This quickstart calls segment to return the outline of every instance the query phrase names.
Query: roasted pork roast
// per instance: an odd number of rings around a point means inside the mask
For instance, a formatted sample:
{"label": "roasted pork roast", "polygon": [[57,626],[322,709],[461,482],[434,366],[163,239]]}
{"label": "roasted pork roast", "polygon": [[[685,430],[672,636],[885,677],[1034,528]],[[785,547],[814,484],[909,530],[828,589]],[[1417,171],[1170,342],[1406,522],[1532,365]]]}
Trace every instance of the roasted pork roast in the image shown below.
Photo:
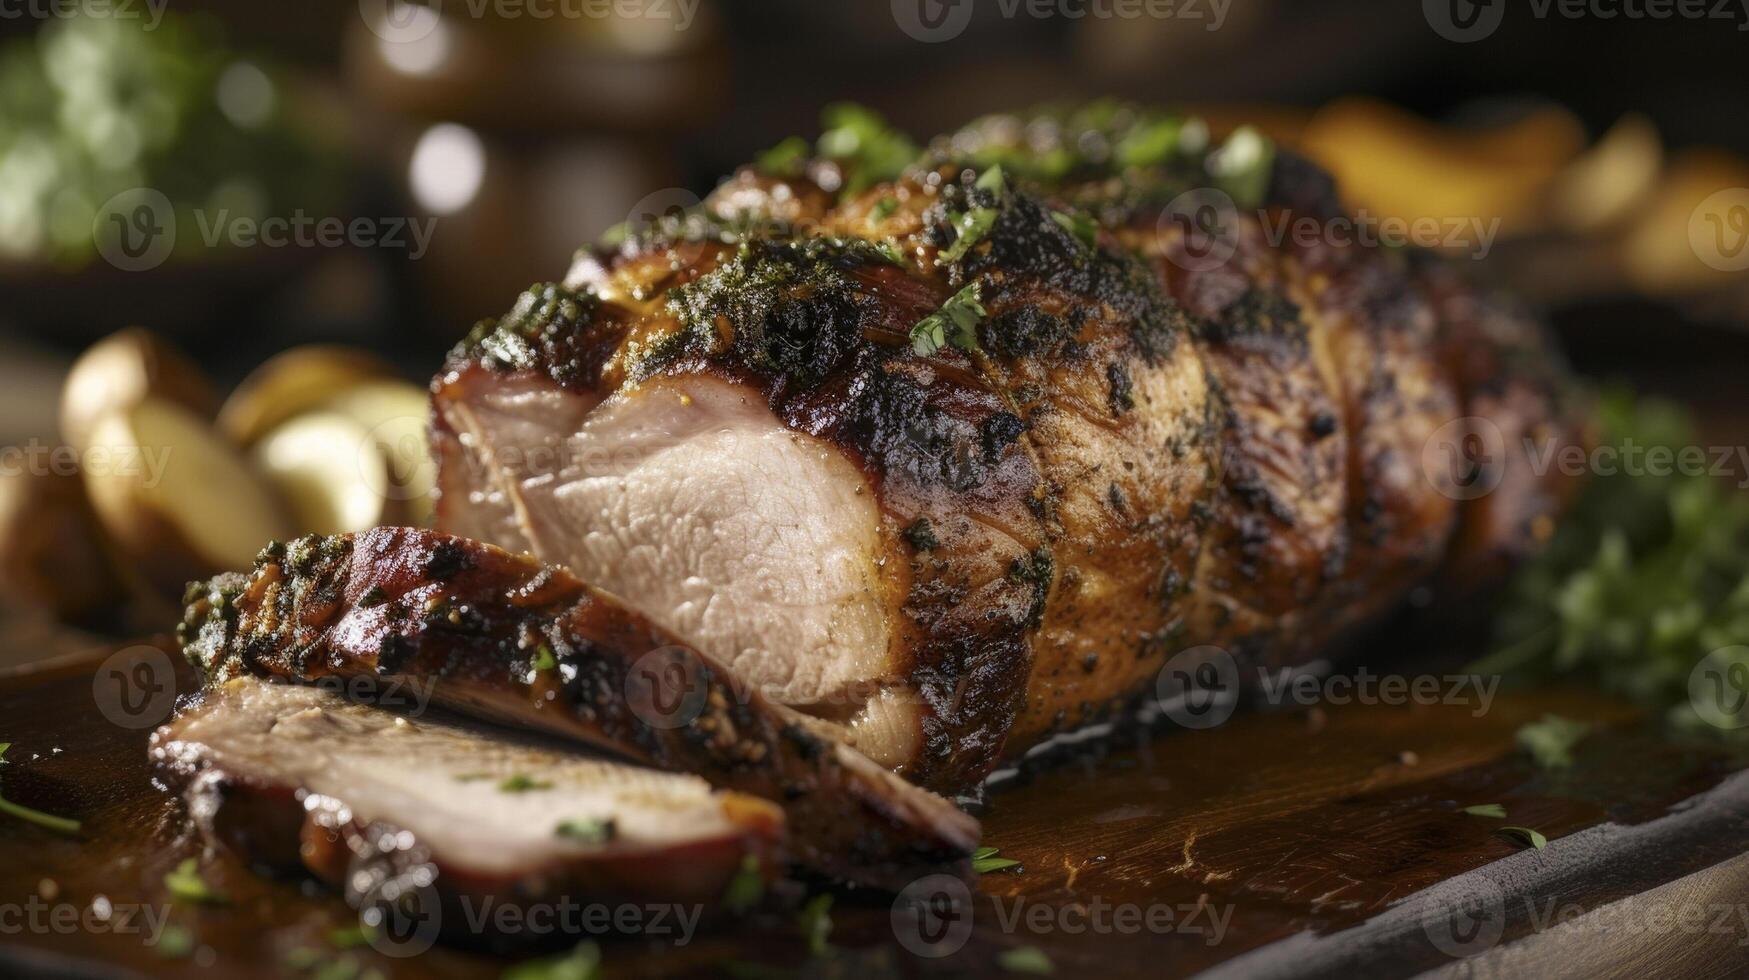
{"label": "roasted pork roast", "polygon": [[1544,538],[1572,488],[1526,465],[1527,440],[1553,450],[1583,439],[1561,365],[1536,321],[1475,291],[1438,259],[1343,237],[1335,187],[1313,166],[1247,135],[1211,151],[1190,125],[1123,110],[988,119],[937,143],[897,178],[870,183],[855,161],[824,159],[743,169],[696,209],[635,230],[621,245],[584,251],[564,282],[535,286],[463,342],[433,384],[442,529],[535,555],[614,595],[772,700],[822,720],[868,756],[925,786],[960,791],[1047,736],[1095,721],[1153,682],[1169,658],[1193,646],[1220,645],[1248,668],[1299,664],[1388,611],[1420,584],[1470,594]]}

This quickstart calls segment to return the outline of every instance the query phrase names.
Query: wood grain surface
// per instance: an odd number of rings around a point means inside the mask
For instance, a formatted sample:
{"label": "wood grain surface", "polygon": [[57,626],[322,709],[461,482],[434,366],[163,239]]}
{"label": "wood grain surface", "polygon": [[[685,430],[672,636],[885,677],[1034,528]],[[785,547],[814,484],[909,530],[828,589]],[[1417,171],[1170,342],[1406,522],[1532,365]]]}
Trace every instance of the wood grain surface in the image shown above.
{"label": "wood grain surface", "polygon": [[[1475,697],[1439,704],[1297,704],[1244,711],[1210,731],[1136,727],[998,779],[979,806],[988,842],[1021,866],[984,875],[958,915],[970,921],[931,957],[913,952],[919,925],[911,907],[886,895],[837,894],[828,955],[811,957],[791,910],[802,888],[779,889],[768,910],[690,938],[600,936],[609,975],[868,976],[1002,976],[1041,952],[1058,976],[1406,976],[1428,971],[1490,976],[1722,975],[1748,970],[1749,776],[1733,776],[1740,763],[1712,745],[1673,746],[1621,704],[1582,691],[1500,692],[1485,706]],[[13,971],[49,975],[300,976],[362,980],[369,969],[388,977],[493,977],[514,962],[445,943],[410,957],[333,942],[356,916],[340,897],[310,881],[265,879],[199,839],[178,802],[153,783],[144,752],[152,712],[168,711],[165,698],[134,697],[142,717],[120,717],[112,689],[142,682],[142,647],[114,661],[110,649],[8,672],[0,682],[0,739],[13,742],[0,781],[7,799],[82,819],[82,833],[71,838],[7,818],[0,822],[0,954]],[[1513,750],[1513,731],[1548,711],[1600,724],[1568,770],[1542,771]],[[186,857],[200,858],[205,879],[230,899],[220,906],[170,900],[162,877]],[[121,908],[145,907],[195,941],[177,956],[118,926]],[[1538,828],[1551,843],[1536,851],[1495,832],[1503,823]],[[167,686],[192,691],[192,678],[167,654]],[[1506,821],[1461,813],[1478,803],[1501,803]],[[1706,917],[1705,928],[1686,927],[1682,915]]]}

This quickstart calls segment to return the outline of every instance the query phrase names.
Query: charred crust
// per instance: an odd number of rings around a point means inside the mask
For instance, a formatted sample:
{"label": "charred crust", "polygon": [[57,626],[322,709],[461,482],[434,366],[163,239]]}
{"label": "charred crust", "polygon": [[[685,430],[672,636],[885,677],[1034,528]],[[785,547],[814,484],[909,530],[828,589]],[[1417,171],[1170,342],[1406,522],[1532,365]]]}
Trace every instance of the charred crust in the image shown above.
{"label": "charred crust", "polygon": [[452,370],[474,362],[496,371],[544,370],[560,387],[576,390],[595,384],[602,365],[621,338],[618,326],[592,292],[574,290],[555,283],[539,283],[524,291],[504,316],[481,321],[451,353],[447,363]]}
{"label": "charred crust", "polygon": [[445,539],[437,542],[430,549],[424,561],[424,576],[435,582],[444,582],[473,566],[473,560],[461,543],[452,539]]}
{"label": "charred crust", "polygon": [[1304,352],[1308,342],[1308,329],[1299,307],[1279,291],[1253,287],[1244,290],[1214,319],[1199,321],[1197,331],[1201,338],[1217,344],[1254,343],[1283,343],[1296,352]]}
{"label": "charred crust", "polygon": [[933,527],[927,517],[919,517],[904,529],[903,535],[913,548],[919,551],[931,551],[938,547],[940,543],[934,532]]}
{"label": "charred crust", "polygon": [[726,330],[728,352],[740,365],[773,378],[781,389],[815,386],[862,343],[863,328],[876,307],[871,296],[856,286],[852,270],[881,260],[867,242],[812,239],[798,242],[755,241],[743,242],[725,262],[696,280],[669,293],[668,308],[681,325],[679,333],[644,369],[651,370],[663,360],[687,353],[714,353],[723,345]]}
{"label": "charred crust", "polygon": [[1045,355],[1060,348],[1074,336],[1079,327],[1069,317],[1050,313],[1031,303],[1005,310],[984,320],[979,327],[979,340],[985,349],[999,356],[1013,358]]}
{"label": "charred crust", "polygon": [[1114,417],[1119,417],[1134,407],[1133,383],[1127,368],[1120,362],[1114,361],[1107,365],[1106,374],[1110,389],[1110,406]]}

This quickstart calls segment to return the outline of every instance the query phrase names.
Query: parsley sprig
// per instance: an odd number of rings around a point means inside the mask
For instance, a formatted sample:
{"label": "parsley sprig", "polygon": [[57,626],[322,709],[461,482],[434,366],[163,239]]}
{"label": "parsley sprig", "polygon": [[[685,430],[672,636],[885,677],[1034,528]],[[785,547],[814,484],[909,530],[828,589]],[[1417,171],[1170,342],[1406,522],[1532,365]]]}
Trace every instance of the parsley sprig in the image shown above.
{"label": "parsley sprig", "polygon": [[[0,813],[4,813],[59,833],[75,836],[80,830],[82,825],[79,821],[57,816],[17,804],[0,797]],[[12,746],[10,742],[0,743],[0,766],[8,764],[3,754]]]}
{"label": "parsley sprig", "polygon": [[978,284],[974,281],[949,298],[937,311],[925,317],[912,327],[910,334],[914,352],[919,356],[929,356],[950,344],[972,353],[979,350],[976,328],[987,313],[982,304]]}

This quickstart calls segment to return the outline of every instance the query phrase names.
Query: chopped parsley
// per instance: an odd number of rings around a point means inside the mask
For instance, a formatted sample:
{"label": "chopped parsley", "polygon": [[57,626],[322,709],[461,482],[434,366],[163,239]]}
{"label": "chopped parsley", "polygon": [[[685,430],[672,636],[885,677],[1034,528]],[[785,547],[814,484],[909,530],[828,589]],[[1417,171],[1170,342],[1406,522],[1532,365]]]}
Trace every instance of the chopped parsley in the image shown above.
{"label": "chopped parsley", "polygon": [[1021,862],[1017,860],[999,857],[999,848],[984,846],[976,849],[972,856],[973,869],[976,873],[983,874],[1019,866]]}
{"label": "chopped parsley", "polygon": [[817,957],[826,955],[830,950],[828,941],[833,925],[829,912],[834,900],[832,894],[826,893],[812,897],[798,913],[798,926],[808,946],[811,955]]}
{"label": "chopped parsley", "polygon": [[[82,825],[79,821],[57,816],[17,804],[0,797],[0,812],[62,834],[73,835],[80,831]],[[12,743],[3,741],[0,745],[0,765],[8,764],[4,756]]]}
{"label": "chopped parsley", "polygon": [[1114,148],[1114,161],[1120,168],[1145,167],[1163,164],[1179,151],[1180,137],[1185,122],[1179,117],[1166,116],[1145,120],[1136,124],[1118,140]]}
{"label": "chopped parsley", "polygon": [[[1732,737],[1733,732],[1707,723],[1691,700],[1689,681],[1698,664],[1713,651],[1749,644],[1749,502],[1728,479],[1678,468],[1659,475],[1644,471],[1592,476],[1570,511],[1561,517],[1545,550],[1513,575],[1494,623],[1494,652],[1466,668],[1473,672],[1532,682],[1583,681],[1662,713],[1674,730],[1715,738]],[[1704,445],[1687,414],[1670,404],[1611,391],[1598,401],[1602,445],[1631,446],[1644,453]]]}
{"label": "chopped parsley", "polygon": [[899,205],[898,199],[888,196],[879,199],[871,208],[869,214],[870,223],[880,223],[895,213]]}
{"label": "chopped parsley", "polygon": [[1050,214],[1055,222],[1089,248],[1095,248],[1099,226],[1093,218],[1083,213],[1054,211]]}
{"label": "chopped parsley", "polygon": [[1519,748],[1531,755],[1538,765],[1546,769],[1564,768],[1572,765],[1572,749],[1592,730],[1589,724],[1546,713],[1539,721],[1526,724],[1516,732],[1515,740]]}
{"label": "chopped parsley", "polygon": [[570,952],[563,955],[520,963],[503,973],[502,980],[592,980],[599,975],[601,963],[600,949],[594,941],[585,941]]}
{"label": "chopped parsley", "polygon": [[986,314],[977,283],[973,281],[948,299],[940,309],[919,321],[910,332],[913,349],[918,356],[928,356],[951,344],[969,352],[979,351],[976,328]]}
{"label": "chopped parsley", "polygon": [[618,832],[616,822],[611,818],[576,818],[563,821],[556,826],[555,831],[556,836],[591,844],[604,844],[613,840]]}
{"label": "chopped parsley", "polygon": [[1508,815],[1502,804],[1494,803],[1474,805],[1462,808],[1460,812],[1468,815],[1499,819],[1503,819]]}
{"label": "chopped parsley", "polygon": [[986,169],[973,184],[976,189],[990,192],[996,196],[996,205],[988,207],[974,207],[962,212],[951,213],[949,219],[957,234],[955,241],[937,256],[936,265],[945,266],[961,260],[987,235],[999,216],[1001,203],[1006,193],[1006,177],[999,163]]}
{"label": "chopped parsley", "polygon": [[225,904],[228,900],[225,895],[210,886],[199,874],[197,858],[189,858],[180,862],[175,870],[164,876],[163,883],[173,898],[198,904],[215,905]]}
{"label": "chopped parsley", "polygon": [[525,774],[517,773],[507,778],[498,784],[498,788],[501,792],[510,793],[520,793],[532,791],[552,789],[553,785],[550,781],[537,780]]}
{"label": "chopped parsley", "polygon": [[796,176],[810,155],[810,148],[806,140],[796,136],[792,136],[763,152],[757,158],[755,166],[761,172],[770,176],[781,177]]}
{"label": "chopped parsley", "polygon": [[192,953],[196,944],[193,934],[187,927],[172,924],[164,927],[152,944],[154,953],[161,958],[172,959],[185,958]]}
{"label": "chopped parsley", "polygon": [[1541,833],[1531,828],[1515,826],[1502,827],[1495,831],[1496,834],[1526,845],[1538,850],[1543,849],[1547,843],[1546,837]]}
{"label": "chopped parsley", "polygon": [[764,896],[764,881],[759,860],[756,855],[749,854],[743,860],[741,865],[725,890],[722,903],[730,912],[738,914],[744,913],[757,906]]}
{"label": "chopped parsley", "polygon": [[1002,969],[1008,972],[1038,975],[1048,975],[1054,973],[1054,964],[1043,951],[1033,946],[1022,946],[1006,950],[999,954],[997,960]]}
{"label": "chopped parsley", "polygon": [[329,942],[337,949],[343,950],[355,948],[368,944],[373,936],[373,931],[361,923],[350,926],[334,929],[328,935]]}
{"label": "chopped parsley", "polygon": [[865,107],[851,103],[840,103],[827,107],[822,116],[823,131],[816,144],[819,155],[837,162],[843,171],[844,179],[840,192],[843,197],[850,197],[880,182],[896,179],[919,155],[918,147],[908,136],[888,125],[882,117]]}
{"label": "chopped parsley", "polygon": [[1207,167],[1218,188],[1228,194],[1239,208],[1255,208],[1262,204],[1267,194],[1272,173],[1275,152],[1273,143],[1252,126],[1241,126],[1231,134],[1225,144],[1208,158]]}
{"label": "chopped parsley", "polygon": [[552,649],[549,645],[542,643],[538,648],[532,662],[532,666],[537,672],[551,670],[555,668],[557,664],[556,658]]}

